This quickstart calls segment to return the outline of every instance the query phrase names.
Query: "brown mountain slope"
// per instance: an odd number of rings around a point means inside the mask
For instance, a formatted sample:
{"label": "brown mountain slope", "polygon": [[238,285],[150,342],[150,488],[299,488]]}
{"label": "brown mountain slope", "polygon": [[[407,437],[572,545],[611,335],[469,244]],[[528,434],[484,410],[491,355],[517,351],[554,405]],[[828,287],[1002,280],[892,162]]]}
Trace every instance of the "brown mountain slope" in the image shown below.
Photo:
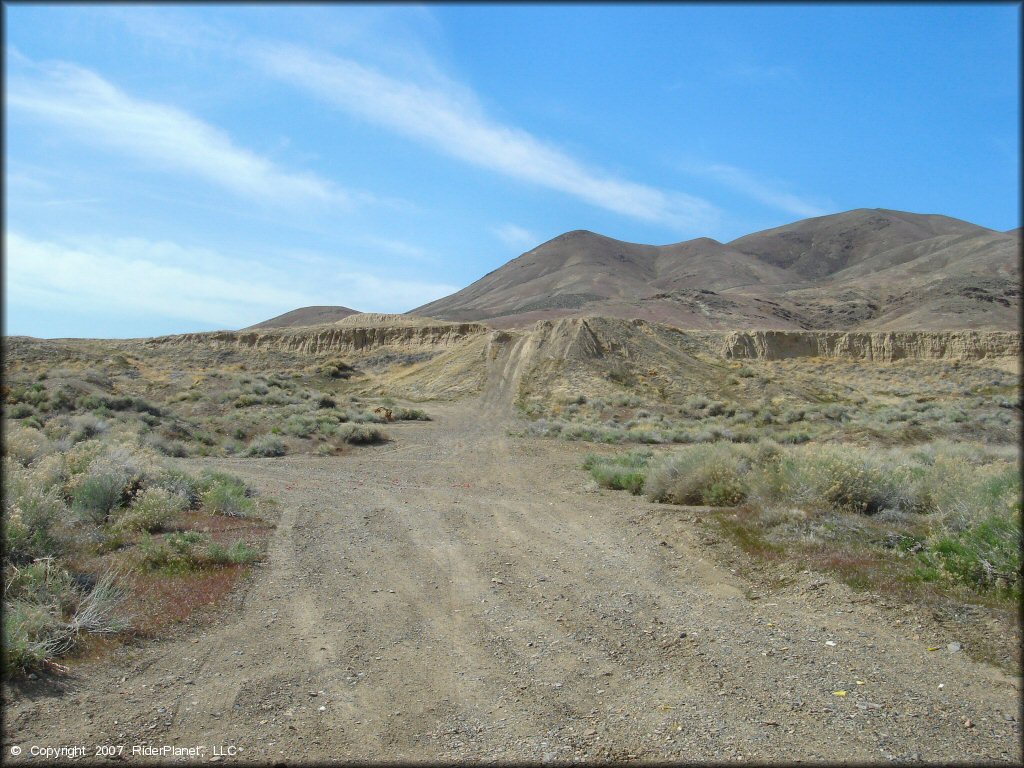
{"label": "brown mountain slope", "polygon": [[1020,292],[1019,233],[1002,233],[949,217],[876,209],[860,209],[830,216],[818,217],[743,237],[724,245],[707,237],[662,247],[628,243],[584,231],[572,231],[538,246],[457,293],[413,310],[415,314],[451,320],[477,320],[499,328],[522,327],[546,318],[594,315],[651,320],[686,328],[869,329],[1016,329]]}
{"label": "brown mountain slope", "polygon": [[314,325],[335,322],[343,319],[351,315],[358,314],[358,310],[354,310],[343,306],[310,306],[293,310],[283,314],[248,327],[242,330],[253,330]]}
{"label": "brown mountain slope", "polygon": [[844,213],[808,219],[742,237],[728,243],[732,248],[810,279],[822,278],[849,267],[866,258],[904,246],[938,237],[970,235],[994,232],[973,224],[945,216],[916,214],[884,209],[858,209]]}

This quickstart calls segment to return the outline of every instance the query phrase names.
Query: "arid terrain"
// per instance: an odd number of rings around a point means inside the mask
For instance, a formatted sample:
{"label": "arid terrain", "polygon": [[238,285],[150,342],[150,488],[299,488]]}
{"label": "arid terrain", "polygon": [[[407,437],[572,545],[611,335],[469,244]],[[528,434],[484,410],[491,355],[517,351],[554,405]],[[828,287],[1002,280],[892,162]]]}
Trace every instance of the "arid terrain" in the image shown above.
{"label": "arid terrain", "polygon": [[959,638],[933,618],[855,593],[821,574],[789,571],[787,585],[770,589],[731,573],[718,548],[694,525],[701,509],[671,509],[593,487],[578,468],[582,453],[572,444],[508,437],[509,422],[476,400],[434,408],[435,421],[394,428],[395,442],[352,457],[202,460],[243,477],[283,503],[266,562],[207,624],[165,640],[122,649],[106,660],[76,666],[70,675],[26,686],[6,708],[6,742],[21,744],[235,745],[246,760],[322,761],[341,760],[708,760],[995,761],[1020,762],[1019,680],[946,647]]}
{"label": "arid terrain", "polygon": [[[635,246],[574,232],[530,252],[454,296],[407,315],[362,314],[340,307],[308,307],[242,330],[117,340],[4,338],[4,756],[13,762],[43,762],[30,747],[125,747],[119,757],[138,763],[175,757],[132,747],[205,748],[184,762],[501,761],[1020,762],[1020,334],[1008,320],[1019,307],[1018,236],[991,232],[952,219],[853,211],[721,245]],[[836,298],[849,281],[901,289],[865,314]],[[717,279],[750,279],[744,292]]]}
{"label": "arid terrain", "polygon": [[[847,586],[840,574],[801,563],[756,559],[716,523],[715,508],[659,504],[599,486],[581,469],[589,449],[613,457],[622,449],[536,436],[537,407],[558,407],[567,393],[587,392],[582,412],[619,392],[634,416],[641,405],[663,409],[703,391],[750,401],[752,392],[815,402],[815,386],[835,394],[827,404],[872,411],[854,392],[891,392],[916,381],[942,408],[970,407],[976,391],[1014,393],[1019,336],[1010,333],[846,337],[686,333],[656,325],[572,318],[519,334],[486,328],[356,315],[338,326],[119,342],[9,340],[7,370],[28,382],[49,371],[40,387],[55,404],[75,381],[93,381],[94,398],[129,393],[156,402],[153,430],[172,430],[186,450],[163,448],[171,465],[194,475],[207,469],[238,476],[268,503],[266,555],[225,601],[199,609],[185,621],[95,655],[67,660],[68,671],[43,671],[6,688],[5,744],[206,746],[241,749],[235,759],[288,760],[888,760],[1020,761],[1019,677],[1012,674],[1019,635],[1013,610],[985,598],[919,603],[900,594]],[[261,381],[317,386],[338,402],[416,401],[432,420],[386,423],[388,443],[331,450],[312,449],[338,438],[288,435],[281,458],[246,457],[233,431],[296,423],[306,405],[271,405]],[[1011,447],[1020,418],[994,404],[991,421],[974,425]],[[860,433],[901,446],[905,432]],[[842,441],[824,425],[813,427],[815,440]],[[931,430],[960,429],[963,422],[931,421]],[[229,398],[224,428],[213,402]],[[655,355],[664,367],[661,376],[647,368]],[[935,390],[935,381],[951,382],[947,396]],[[644,427],[620,425],[623,433],[641,435]]]}

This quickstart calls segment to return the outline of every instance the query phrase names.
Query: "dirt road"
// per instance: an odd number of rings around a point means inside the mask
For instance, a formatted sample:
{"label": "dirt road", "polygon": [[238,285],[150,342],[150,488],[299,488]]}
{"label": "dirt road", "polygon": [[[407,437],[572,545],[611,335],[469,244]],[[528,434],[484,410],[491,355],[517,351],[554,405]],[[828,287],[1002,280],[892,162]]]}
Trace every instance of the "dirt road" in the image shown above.
{"label": "dirt road", "polygon": [[435,422],[392,427],[395,443],[338,457],[207,461],[244,477],[283,506],[266,563],[204,632],[150,644],[75,669],[66,681],[24,692],[6,709],[5,746],[50,746],[143,745],[206,746],[203,760],[214,759],[213,747],[250,761],[439,760],[563,761],[643,758],[669,760],[1021,761],[1017,681],[946,648],[946,640],[913,615],[889,613],[816,574],[800,574],[788,587],[766,595],[716,564],[687,512],[594,487],[579,466],[585,446],[508,436],[508,423],[482,422],[470,404],[431,407]]}

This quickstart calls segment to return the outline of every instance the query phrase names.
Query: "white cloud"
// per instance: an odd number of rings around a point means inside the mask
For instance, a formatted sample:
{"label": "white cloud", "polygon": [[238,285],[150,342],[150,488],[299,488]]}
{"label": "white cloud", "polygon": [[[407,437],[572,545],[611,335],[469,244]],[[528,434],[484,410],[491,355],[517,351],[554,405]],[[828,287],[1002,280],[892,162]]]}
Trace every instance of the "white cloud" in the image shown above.
{"label": "white cloud", "polygon": [[515,248],[530,248],[537,245],[539,240],[534,234],[523,228],[510,223],[505,223],[492,229],[493,233],[506,244]]}
{"label": "white cloud", "polygon": [[313,174],[286,171],[265,158],[235,144],[229,135],[178,108],[132,97],[92,71],[71,64],[59,62],[37,66],[40,77],[12,77],[8,84],[6,103],[9,108],[23,111],[66,130],[70,136],[89,144],[104,146],[150,163],[164,170],[195,176],[243,197],[270,203],[297,206],[315,204],[348,206],[352,197],[328,181]]}
{"label": "white cloud", "polygon": [[498,123],[486,116],[472,92],[451,81],[427,86],[396,79],[351,60],[287,45],[251,43],[239,48],[241,55],[249,57],[265,72],[361,118],[420,141],[460,160],[527,182],[566,193],[588,203],[626,216],[685,229],[707,229],[717,219],[718,210],[709,202],[687,194],[663,190],[619,178],[585,164],[523,130]]}
{"label": "white cloud", "polygon": [[713,164],[697,170],[703,175],[707,176],[724,185],[774,208],[802,217],[812,217],[825,215],[829,211],[815,203],[786,191],[777,183],[763,180],[742,169],[727,164]]}
{"label": "white cloud", "polygon": [[330,259],[290,260],[278,267],[224,255],[208,249],[186,248],[172,242],[156,242],[135,238],[113,239],[78,238],[75,245],[35,239],[10,231],[5,236],[7,291],[24,305],[57,312],[122,314],[127,318],[150,318],[155,316],[188,320],[225,328],[242,327],[301,306],[342,304],[366,311],[405,311],[453,292],[457,289],[446,284],[401,280],[359,271],[336,271]]}

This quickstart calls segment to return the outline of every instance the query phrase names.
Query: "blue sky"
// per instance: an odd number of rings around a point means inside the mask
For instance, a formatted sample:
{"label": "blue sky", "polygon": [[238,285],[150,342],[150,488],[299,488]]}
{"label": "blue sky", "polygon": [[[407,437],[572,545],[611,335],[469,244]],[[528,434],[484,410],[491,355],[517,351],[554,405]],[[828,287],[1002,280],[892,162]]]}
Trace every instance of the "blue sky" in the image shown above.
{"label": "blue sky", "polygon": [[844,6],[830,5],[476,6],[206,6],[5,6],[5,120],[6,124],[5,333],[41,336],[131,337],[244,326],[302,305],[340,304],[366,311],[402,312],[457,290],[539,243],[572,229],[588,229],[628,241],[664,244],[706,235],[723,241],[799,219],[867,206],[945,214],[1003,231],[1019,225],[1019,5]]}

